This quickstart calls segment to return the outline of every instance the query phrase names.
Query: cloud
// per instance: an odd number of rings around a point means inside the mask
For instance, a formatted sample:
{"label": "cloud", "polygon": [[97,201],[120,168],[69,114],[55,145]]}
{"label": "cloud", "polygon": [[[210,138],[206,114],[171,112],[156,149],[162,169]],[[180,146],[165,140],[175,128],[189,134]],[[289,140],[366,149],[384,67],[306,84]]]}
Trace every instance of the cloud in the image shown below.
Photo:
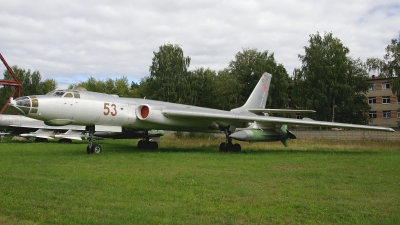
{"label": "cloud", "polygon": [[365,59],[371,57],[382,58],[386,47],[392,38],[396,38],[398,34],[398,21],[400,21],[399,4],[394,1],[316,1],[312,0],[298,1],[158,1],[147,1],[52,1],[40,0],[30,3],[19,0],[8,2],[0,0],[1,5],[0,12],[0,51],[10,65],[17,65],[25,69],[38,70],[44,78],[54,79],[63,87],[73,83],[86,80],[90,75],[99,79],[126,77],[130,80],[138,81],[148,75],[154,51],[158,51],[159,46],[169,43],[181,45],[185,55],[191,57],[191,69],[198,67],[210,68],[217,71],[226,68],[237,52],[245,48],[253,48],[274,53],[276,61],[284,65],[290,76],[294,68],[299,68],[301,64],[296,55],[305,53],[303,47],[308,45],[309,34],[331,32],[349,48],[351,57]]}

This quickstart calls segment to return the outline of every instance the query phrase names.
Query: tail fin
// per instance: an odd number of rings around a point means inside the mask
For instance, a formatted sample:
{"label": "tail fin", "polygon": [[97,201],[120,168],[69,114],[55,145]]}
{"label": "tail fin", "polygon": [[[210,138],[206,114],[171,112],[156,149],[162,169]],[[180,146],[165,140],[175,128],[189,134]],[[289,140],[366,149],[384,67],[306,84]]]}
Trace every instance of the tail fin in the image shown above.
{"label": "tail fin", "polygon": [[261,76],[261,77],[259,81],[244,105],[241,107],[230,110],[237,113],[245,112],[249,109],[265,109],[265,107],[268,95],[269,88],[272,76],[272,75],[266,72]]}

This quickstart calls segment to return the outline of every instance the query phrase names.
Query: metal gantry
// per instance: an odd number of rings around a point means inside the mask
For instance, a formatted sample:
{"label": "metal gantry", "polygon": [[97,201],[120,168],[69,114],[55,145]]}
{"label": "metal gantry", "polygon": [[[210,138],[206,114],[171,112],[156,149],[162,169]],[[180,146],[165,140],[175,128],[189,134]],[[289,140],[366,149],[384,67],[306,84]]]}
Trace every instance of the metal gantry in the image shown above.
{"label": "metal gantry", "polygon": [[7,63],[1,54],[0,52],[0,58],[13,78],[15,80],[9,80],[1,79],[0,81],[0,85],[7,86],[14,86],[15,88],[11,94],[8,98],[4,106],[1,108],[0,113],[1,114],[2,114],[10,101],[10,98],[14,96],[16,92],[17,94],[18,92],[18,97],[21,97],[21,94],[22,84],[21,84],[11,68]]}

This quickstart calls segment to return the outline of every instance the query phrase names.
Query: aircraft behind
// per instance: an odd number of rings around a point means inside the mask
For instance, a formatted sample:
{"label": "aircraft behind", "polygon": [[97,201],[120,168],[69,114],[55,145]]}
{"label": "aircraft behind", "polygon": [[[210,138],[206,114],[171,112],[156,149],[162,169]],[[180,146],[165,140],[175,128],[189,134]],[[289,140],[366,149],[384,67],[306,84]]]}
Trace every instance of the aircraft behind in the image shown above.
{"label": "aircraft behind", "polygon": [[[74,140],[80,140],[87,139],[86,127],[77,125],[51,126],[47,125],[42,121],[19,115],[14,115],[0,114],[0,128],[9,132],[5,133],[0,133],[0,137],[8,134],[13,135],[17,135],[28,138],[34,138],[35,142],[45,142],[49,139],[58,138],[60,143],[70,143]],[[122,132],[111,132],[107,131],[99,132],[95,132],[94,135],[97,138],[110,138],[117,139],[138,138],[142,138],[145,131],[141,130],[133,130],[123,129]],[[152,139],[158,141],[159,143],[160,137],[164,135],[164,131],[152,130],[148,132]]]}

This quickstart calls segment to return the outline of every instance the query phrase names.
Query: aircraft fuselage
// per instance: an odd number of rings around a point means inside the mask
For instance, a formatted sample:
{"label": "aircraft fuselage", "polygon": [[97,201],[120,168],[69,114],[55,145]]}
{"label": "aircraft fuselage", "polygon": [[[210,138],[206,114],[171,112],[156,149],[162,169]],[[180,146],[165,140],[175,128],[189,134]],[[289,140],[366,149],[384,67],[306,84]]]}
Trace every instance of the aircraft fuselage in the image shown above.
{"label": "aircraft fuselage", "polygon": [[[166,109],[170,106],[187,110],[202,111],[225,114],[230,112],[221,110],[211,109],[174,103],[162,102],[145,99],[121,98],[117,96],[99,93],[84,91],[67,91],[59,90],[49,95],[42,95],[25,97],[14,100],[15,104],[22,108],[21,112],[30,117],[43,121],[48,125],[56,126],[73,124],[78,125],[90,126],[94,125],[113,126],[119,126],[125,128],[151,130],[149,129],[195,131],[201,131],[208,132],[219,131],[219,125],[223,125],[223,121],[219,124],[200,119],[194,120],[185,120],[170,118],[164,115]],[[239,123],[238,126],[243,126],[247,124]]]}

